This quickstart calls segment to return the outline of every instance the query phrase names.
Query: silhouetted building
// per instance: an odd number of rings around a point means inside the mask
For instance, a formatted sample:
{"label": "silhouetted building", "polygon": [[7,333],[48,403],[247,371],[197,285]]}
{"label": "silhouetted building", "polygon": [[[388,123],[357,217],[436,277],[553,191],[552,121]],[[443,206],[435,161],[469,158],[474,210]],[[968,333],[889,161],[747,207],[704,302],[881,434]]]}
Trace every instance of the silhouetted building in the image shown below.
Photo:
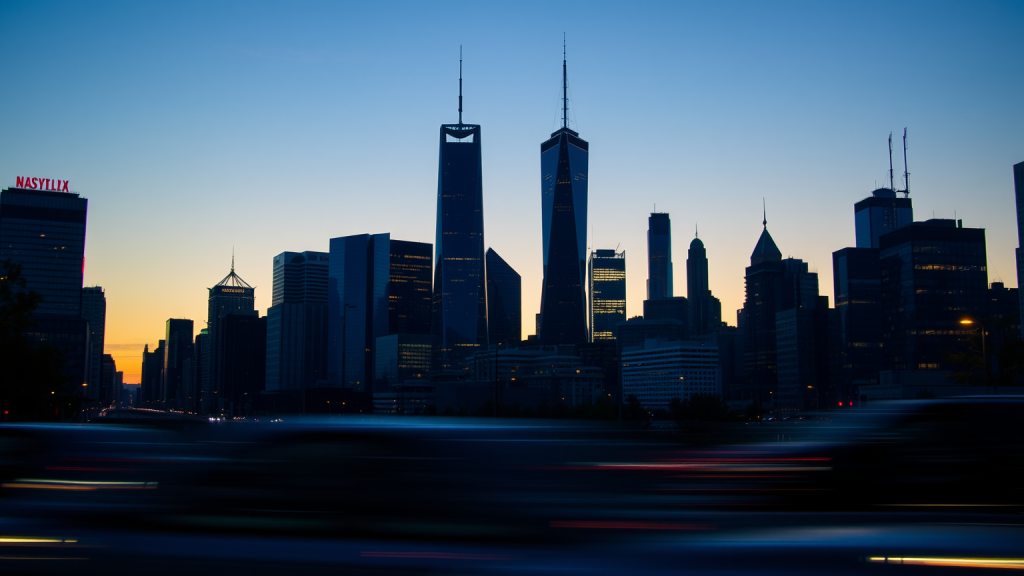
{"label": "silhouetted building", "polygon": [[[1013,166],[1015,193],[1017,212],[1018,242],[1018,247],[1016,250],[1018,287],[1024,287],[1024,253],[1021,248],[1024,244],[1024,161]],[[1022,294],[1019,306],[1020,312],[1020,317],[1024,320],[1024,291]],[[1022,326],[1021,338],[1024,338],[1024,322],[1021,322]]]}
{"label": "silhouetted building", "polygon": [[258,316],[256,312],[249,313],[229,314],[222,318],[221,328],[223,339],[223,356],[224,376],[221,399],[225,413],[234,416],[248,416],[252,414],[251,406],[255,397],[265,390],[267,327],[267,318]]}
{"label": "silhouetted building", "polygon": [[668,341],[650,338],[641,345],[627,347],[622,350],[622,393],[624,397],[635,396],[644,408],[651,410],[669,410],[672,399],[686,400],[695,395],[722,395],[718,374],[718,351],[716,347],[693,341]]}
{"label": "silhouetted building", "polygon": [[141,373],[140,394],[140,404],[148,407],[161,409],[165,408],[165,404],[162,400],[161,390],[164,356],[164,340],[160,340],[157,347],[153,351],[149,350],[148,343],[144,347]]}
{"label": "silhouetted building", "polygon": [[590,317],[590,342],[615,338],[616,325],[626,320],[626,267],[625,252],[601,249],[591,253],[588,268],[588,276],[589,288],[588,293]]}
{"label": "silhouetted building", "polygon": [[687,298],[679,296],[652,300],[645,300],[643,304],[643,318],[647,321],[652,321],[666,319],[671,319],[680,322],[683,328],[680,338],[688,340],[691,336],[690,328],[691,324],[691,318],[690,303]]}
{"label": "silhouetted building", "polygon": [[616,328],[616,336],[619,352],[627,347],[643,345],[644,341],[656,339],[669,340],[686,340],[687,330],[687,325],[678,320],[668,318],[654,319],[647,319],[643,317],[634,317],[618,324]]}
{"label": "silhouetted building", "polygon": [[1006,288],[1002,282],[992,282],[988,291],[988,311],[985,325],[989,332],[988,346],[993,355],[990,359],[991,371],[994,377],[1000,373],[999,362],[1001,358],[1005,360],[1013,357],[1005,353],[1003,348],[1011,339],[1020,338],[1021,322],[1019,312],[1019,288]]}
{"label": "silhouetted building", "polygon": [[781,311],[776,314],[777,367],[777,389],[776,408],[793,411],[816,410],[829,405],[833,394],[831,369],[832,351],[830,346],[834,340],[830,336],[830,328],[835,326],[834,311],[828,307],[828,296],[818,296],[812,306],[800,306]]}
{"label": "silhouetted building", "polygon": [[327,379],[328,327],[328,286],[329,254],[320,252],[307,251],[302,253],[284,252],[274,257],[272,305],[267,309],[267,344],[266,389],[271,391],[309,388]]}
{"label": "silhouetted building", "polygon": [[360,392],[369,392],[373,377],[373,347],[376,338],[387,335],[389,321],[387,292],[390,260],[390,234],[363,234],[330,239],[330,262],[328,282],[328,372],[332,385]]}
{"label": "silhouetted building", "polygon": [[648,252],[648,268],[647,299],[651,300],[670,297],[674,296],[673,287],[673,267],[671,253],[671,225],[668,213],[651,213],[649,220],[649,229],[647,234]]}
{"label": "silhouetted building", "polygon": [[390,239],[390,265],[388,283],[388,334],[406,334],[429,335],[431,327],[432,269],[432,245],[428,243],[405,241]]}
{"label": "silhouetted building", "polygon": [[908,197],[898,198],[897,192],[890,188],[879,188],[872,192],[871,196],[855,204],[856,248],[880,248],[879,240],[881,236],[909,225],[913,222],[912,202]]}
{"label": "silhouetted building", "polygon": [[88,322],[89,328],[88,364],[89,368],[86,391],[86,395],[92,399],[99,399],[105,334],[105,320],[106,304],[104,292],[102,287],[97,286],[82,288],[82,317]]}
{"label": "silhouetted building", "polygon": [[236,274],[234,268],[234,257],[229,274],[209,290],[208,311],[208,319],[207,324],[210,337],[210,349],[209,378],[205,383],[207,387],[200,389],[201,413],[219,413],[228,409],[224,395],[224,383],[226,376],[226,367],[224,358],[226,343],[224,332],[222,328],[224,320],[228,315],[251,315],[256,314],[254,310],[254,288]]}
{"label": "silhouetted building", "polygon": [[459,124],[445,124],[440,127],[439,160],[432,308],[432,329],[435,372],[467,369],[468,357],[487,344],[487,316],[482,187],[481,126],[462,123],[461,64],[460,60]]}
{"label": "silhouetted building", "polygon": [[191,409],[197,412],[201,412],[201,391],[209,389],[210,365],[211,341],[208,328],[203,328],[195,337],[193,351],[193,360],[191,364],[192,377],[191,380],[191,395],[197,400]]}
{"label": "silhouetted building", "polygon": [[841,358],[836,395],[838,401],[848,402],[858,399],[860,387],[877,385],[882,364],[882,332],[881,273],[878,248],[845,248],[833,253],[833,273],[835,304],[838,318],[838,329]]}
{"label": "silhouetted building", "polygon": [[[586,241],[587,225],[589,144],[568,127],[567,99],[563,93],[563,124],[541,147],[543,258],[543,280],[538,338],[542,344],[551,345],[568,344],[577,346],[587,342],[586,301],[584,281],[587,255]],[[565,88],[566,65],[563,59],[563,92]]]}
{"label": "silhouetted building", "polygon": [[432,343],[430,335],[418,334],[393,334],[377,338],[375,346],[374,379],[374,393],[391,393],[393,386],[416,380],[429,380],[431,371],[432,357]]}
{"label": "silhouetted building", "polygon": [[691,242],[688,252],[687,265],[687,296],[690,308],[689,313],[690,333],[695,336],[718,330],[721,326],[721,302],[711,294],[709,286],[709,267],[705,248],[701,240],[695,237]]}
{"label": "silhouetted building", "polygon": [[119,399],[118,388],[115,383],[117,371],[116,364],[111,354],[103,354],[101,357],[101,371],[99,396],[100,406],[108,406]]}
{"label": "silhouetted building", "polygon": [[602,370],[604,380],[603,387],[606,396],[614,403],[618,404],[622,400],[621,373],[621,356],[615,339],[601,340],[583,345],[579,349],[580,361],[582,365],[597,367]]}
{"label": "silhouetted building", "polygon": [[489,340],[492,345],[507,344],[517,345],[522,341],[521,328],[522,324],[521,307],[521,276],[498,255],[493,249],[489,248],[486,253],[488,297],[488,314]]}
{"label": "silhouetted building", "polygon": [[52,343],[62,350],[68,387],[77,394],[91,394],[88,388],[80,385],[89,381],[89,324],[82,316],[82,293],[86,223],[88,201],[74,193],[49,191],[55,189],[66,189],[66,180],[58,187],[55,180],[18,177],[17,187],[0,191],[0,262],[9,259],[20,266],[27,290],[38,292],[43,297],[33,316],[37,324],[28,333],[29,340],[38,343]]}
{"label": "silhouetted building", "polygon": [[166,323],[162,382],[161,387],[162,400],[166,401],[168,408],[180,410],[190,410],[194,408],[196,402],[190,384],[192,379],[190,374],[191,362],[193,355],[193,338],[194,326],[192,320],[184,319],[168,319]]}
{"label": "silhouetted building", "polygon": [[963,318],[980,319],[988,312],[987,260],[984,229],[962,228],[961,222],[948,219],[934,219],[916,223],[881,237],[880,244],[883,360],[883,370],[902,371],[912,370],[935,371],[943,369],[946,364],[943,356],[960,348],[960,339],[968,332],[960,323]]}

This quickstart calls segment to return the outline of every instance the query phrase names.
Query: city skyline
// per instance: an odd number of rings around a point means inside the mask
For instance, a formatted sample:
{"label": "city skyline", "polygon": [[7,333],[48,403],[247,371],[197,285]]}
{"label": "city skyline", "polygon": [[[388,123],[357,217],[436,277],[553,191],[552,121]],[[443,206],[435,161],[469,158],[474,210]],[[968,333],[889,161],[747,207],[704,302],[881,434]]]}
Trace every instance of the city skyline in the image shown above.
{"label": "city skyline", "polygon": [[[889,12],[893,24],[880,30],[873,9],[787,4],[783,8],[649,4],[619,16],[607,6],[565,5],[551,14],[577,13],[572,25],[534,24],[530,9],[445,6],[434,11],[413,5],[394,23],[371,9],[312,4],[296,11],[265,5],[220,4],[204,9],[201,22],[165,8],[12,4],[0,7],[0,73],[36,89],[0,94],[4,133],[18,136],[0,142],[0,188],[14,187],[17,175],[62,178],[89,201],[85,286],[102,286],[107,296],[106,347],[129,382],[138,382],[144,343],[155,349],[168,317],[193,319],[196,333],[204,327],[207,290],[223,276],[235,246],[238,273],[256,287],[256,309],[264,315],[271,302],[273,257],[286,250],[327,251],[329,238],[368,233],[432,242],[437,182],[436,125],[454,118],[457,45],[465,44],[467,117],[488,128],[488,145],[482,153],[486,240],[522,277],[523,336],[533,333],[542,279],[541,204],[536,192],[538,135],[558,128],[562,31],[574,70],[569,86],[570,127],[585,132],[592,148],[587,248],[646,254],[647,217],[656,204],[686,231],[696,221],[709,254],[711,291],[722,300],[722,319],[733,326],[743,301],[743,269],[759,234],[764,196],[774,239],[787,255],[804,260],[819,272],[822,294],[831,296],[831,252],[855,245],[853,205],[888,183],[887,136],[909,126],[909,162],[916,219],[961,217],[965,227],[986,228],[989,280],[1016,285],[1013,165],[1024,160],[1024,115],[1015,104],[1024,82],[1008,63],[1021,51],[1024,10],[1019,4],[902,4]],[[639,258],[627,268],[628,316],[641,314],[647,276]],[[434,37],[432,23],[470,24],[505,18],[499,31],[467,31],[464,38]],[[53,38],[27,52],[31,23],[45,18]],[[655,115],[659,135],[631,138],[648,114]],[[283,33],[271,41],[260,37],[280,15]],[[691,238],[677,233],[672,252],[684,255]],[[389,148],[389,134],[401,134],[402,146]],[[374,157],[388,148],[391,168]],[[332,32],[330,22],[344,22],[345,35]],[[684,287],[686,274],[678,269],[673,283]],[[402,42],[378,43],[385,31]],[[66,90],[51,90],[53,78],[61,78]],[[147,26],[155,12],[168,22]]]}

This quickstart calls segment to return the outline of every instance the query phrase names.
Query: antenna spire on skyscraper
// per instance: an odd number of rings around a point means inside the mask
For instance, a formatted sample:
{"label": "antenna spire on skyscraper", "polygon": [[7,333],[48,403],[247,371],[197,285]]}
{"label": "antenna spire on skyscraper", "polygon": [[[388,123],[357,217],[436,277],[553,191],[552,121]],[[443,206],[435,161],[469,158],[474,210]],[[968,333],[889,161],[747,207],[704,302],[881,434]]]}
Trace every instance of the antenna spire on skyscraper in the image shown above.
{"label": "antenna spire on skyscraper", "polygon": [[462,124],[463,101],[462,90],[462,47],[460,44],[460,64],[459,87],[459,124]]}
{"label": "antenna spire on skyscraper", "polygon": [[766,230],[766,205],[764,197],[763,200],[763,226]]}
{"label": "antenna spire on skyscraper", "polygon": [[698,226],[695,222],[695,238],[699,238],[699,233]]}
{"label": "antenna spire on skyscraper", "polygon": [[894,184],[893,172],[892,159],[892,135],[891,131],[888,139],[889,149],[890,171],[890,189],[895,191]]}
{"label": "antenna spire on skyscraper", "polygon": [[234,262],[235,258],[234,257],[234,246],[232,249],[231,272],[232,273],[234,273],[234,267],[235,269]]}
{"label": "antenna spire on skyscraper", "polygon": [[568,128],[567,119],[567,78],[566,55],[566,49],[565,34],[563,31],[563,128]]}
{"label": "antenna spire on skyscraper", "polygon": [[905,197],[909,197],[909,174],[907,166],[907,128],[905,127],[903,136],[904,152],[905,174],[904,172],[905,182],[905,186],[904,193]]}

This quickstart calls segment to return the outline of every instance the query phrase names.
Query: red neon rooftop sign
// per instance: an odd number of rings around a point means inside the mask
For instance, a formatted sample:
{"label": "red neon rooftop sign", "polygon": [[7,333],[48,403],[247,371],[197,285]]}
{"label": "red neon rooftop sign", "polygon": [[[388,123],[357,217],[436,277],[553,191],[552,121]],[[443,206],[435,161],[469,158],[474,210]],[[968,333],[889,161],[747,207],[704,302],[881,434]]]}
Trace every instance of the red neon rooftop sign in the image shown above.
{"label": "red neon rooftop sign", "polygon": [[69,192],[69,180],[63,180],[29,177],[24,177],[18,176],[16,179],[16,187],[20,188],[56,191],[61,192]]}

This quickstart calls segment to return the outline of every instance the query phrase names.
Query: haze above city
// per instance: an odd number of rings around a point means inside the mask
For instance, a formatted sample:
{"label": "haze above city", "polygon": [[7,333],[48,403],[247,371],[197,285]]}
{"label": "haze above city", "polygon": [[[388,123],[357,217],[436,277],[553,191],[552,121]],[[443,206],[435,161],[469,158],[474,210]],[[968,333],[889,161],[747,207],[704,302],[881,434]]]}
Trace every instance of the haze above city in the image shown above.
{"label": "haze above city", "polygon": [[887,136],[893,132],[896,188],[902,188],[902,129],[908,127],[910,186],[916,220],[956,217],[986,230],[990,280],[1016,286],[1012,165],[1024,159],[1024,68],[1024,2],[823,4],[819,3],[523,3],[492,5],[397,3],[384,6],[331,3],[6,3],[0,4],[0,74],[8,83],[0,95],[0,187],[12,187],[17,176],[59,177],[89,201],[84,285],[103,285],[107,299],[106,352],[113,355],[127,382],[138,382],[143,345],[156,345],[168,318],[192,318],[198,332],[207,316],[207,290],[228,273],[234,251],[236,273],[256,287],[256,308],[265,314],[271,295],[272,256],[284,251],[327,250],[330,237],[386,232],[399,239],[434,243],[439,125],[457,121],[459,48],[463,46],[464,121],[482,125],[485,240],[523,279],[523,335],[533,334],[542,281],[539,146],[560,123],[563,32],[567,42],[570,126],[590,143],[589,246],[626,250],[629,316],[641,314],[647,276],[647,216],[654,210],[671,213],[676,291],[683,294],[686,252],[696,224],[709,253],[711,290],[722,300],[723,319],[733,326],[743,301],[743,274],[761,230],[763,197],[770,231],[784,255],[804,259],[819,271],[820,292],[832,301],[831,251],[854,245],[853,204],[889,182]]}

